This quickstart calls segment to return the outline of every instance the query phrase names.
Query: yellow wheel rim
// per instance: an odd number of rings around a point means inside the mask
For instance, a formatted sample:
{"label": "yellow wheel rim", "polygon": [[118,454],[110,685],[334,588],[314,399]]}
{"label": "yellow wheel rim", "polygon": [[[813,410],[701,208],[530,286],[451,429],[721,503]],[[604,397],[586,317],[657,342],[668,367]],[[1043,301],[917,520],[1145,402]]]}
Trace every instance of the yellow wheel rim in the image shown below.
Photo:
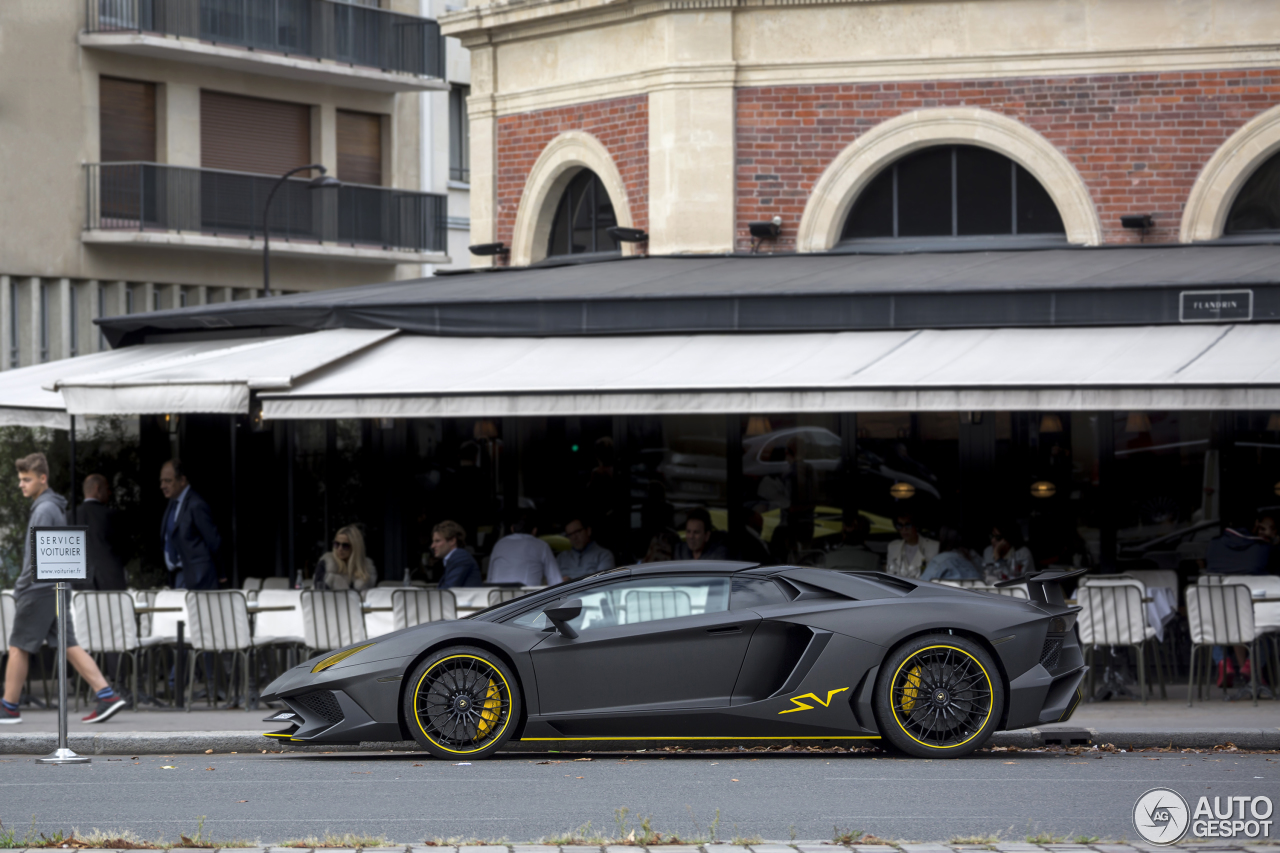
{"label": "yellow wheel rim", "polygon": [[921,649],[909,656],[897,669],[890,684],[890,703],[895,721],[903,733],[921,745],[935,749],[949,749],[967,744],[984,729],[993,712],[993,688],[990,674],[973,655],[955,646],[939,644]]}
{"label": "yellow wheel rim", "polygon": [[413,705],[415,723],[430,742],[443,750],[460,755],[478,752],[493,744],[505,731],[511,719],[512,699],[511,688],[501,672],[488,661],[475,655],[459,654],[445,657],[429,666],[414,686]]}

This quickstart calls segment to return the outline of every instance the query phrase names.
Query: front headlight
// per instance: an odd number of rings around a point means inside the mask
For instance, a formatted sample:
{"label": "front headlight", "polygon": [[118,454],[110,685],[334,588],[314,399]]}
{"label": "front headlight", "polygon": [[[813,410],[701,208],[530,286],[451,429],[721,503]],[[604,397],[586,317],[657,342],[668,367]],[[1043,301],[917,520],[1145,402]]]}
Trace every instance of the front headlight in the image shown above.
{"label": "front headlight", "polygon": [[376,643],[368,643],[338,652],[325,658],[312,668],[311,672],[316,673],[320,672],[348,658],[363,650],[376,645]]}

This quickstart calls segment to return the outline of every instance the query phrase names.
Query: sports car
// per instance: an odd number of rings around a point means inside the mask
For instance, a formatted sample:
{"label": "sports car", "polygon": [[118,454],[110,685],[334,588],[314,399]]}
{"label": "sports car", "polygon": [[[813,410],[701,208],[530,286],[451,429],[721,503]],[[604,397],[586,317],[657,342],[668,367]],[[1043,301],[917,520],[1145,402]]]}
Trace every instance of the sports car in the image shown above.
{"label": "sports car", "polygon": [[543,742],[604,741],[823,741],[887,745],[914,756],[962,756],[982,746],[995,731],[1067,720],[1080,700],[1085,665],[1074,627],[1078,608],[1065,604],[1061,582],[1081,572],[1046,572],[1024,579],[1030,600],[980,592],[877,573],[722,562],[667,562],[616,569],[534,593],[457,620],[423,624],[343,648],[290,669],[266,688],[261,698],[286,706],[266,719],[286,726],[267,737],[319,745],[414,739],[437,758],[485,758],[511,740]]}

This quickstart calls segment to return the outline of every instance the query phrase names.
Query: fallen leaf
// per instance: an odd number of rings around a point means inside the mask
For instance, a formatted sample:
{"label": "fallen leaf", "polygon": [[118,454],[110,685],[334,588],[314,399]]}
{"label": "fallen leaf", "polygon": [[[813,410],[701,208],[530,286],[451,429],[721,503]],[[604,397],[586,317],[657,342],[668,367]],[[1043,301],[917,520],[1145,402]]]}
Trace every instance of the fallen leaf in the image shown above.
{"label": "fallen leaf", "polygon": [[176,769],[176,767],[171,765],[166,765],[161,767],[161,769]]}
{"label": "fallen leaf", "polygon": [[593,761],[593,758],[588,757],[584,757],[582,758],[574,759],[574,761],[581,761],[588,762]]}
{"label": "fallen leaf", "polygon": [[1016,764],[1018,762],[1011,761],[1007,761],[1001,763],[1008,765]]}
{"label": "fallen leaf", "polygon": [[212,767],[211,767],[207,767],[206,770],[208,771],[212,771],[216,769]]}
{"label": "fallen leaf", "polygon": [[731,782],[739,782],[739,780],[737,779],[731,779]]}
{"label": "fallen leaf", "polygon": [[425,765],[421,764],[414,764],[411,766],[416,767],[421,767]]}
{"label": "fallen leaf", "polygon": [[578,779],[582,779],[585,777],[579,776],[574,778]]}
{"label": "fallen leaf", "polygon": [[213,754],[214,750],[210,749],[209,749],[205,751],[205,754]]}
{"label": "fallen leaf", "polygon": [[242,800],[238,801],[235,802],[239,803],[246,803],[249,801],[245,800]]}

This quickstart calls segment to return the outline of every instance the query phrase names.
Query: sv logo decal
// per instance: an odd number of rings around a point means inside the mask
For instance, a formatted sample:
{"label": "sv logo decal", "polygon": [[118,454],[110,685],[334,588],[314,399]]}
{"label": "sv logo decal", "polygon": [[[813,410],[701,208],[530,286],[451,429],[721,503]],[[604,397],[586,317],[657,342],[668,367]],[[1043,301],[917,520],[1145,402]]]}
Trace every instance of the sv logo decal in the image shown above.
{"label": "sv logo decal", "polygon": [[811,699],[824,707],[829,707],[834,696],[850,689],[847,687],[843,687],[837,689],[829,690],[825,701],[813,693],[808,693],[801,696],[791,698],[791,701],[798,707],[795,707],[778,712],[780,714],[792,713],[807,710],[812,710],[814,706],[806,703],[804,700]]}

